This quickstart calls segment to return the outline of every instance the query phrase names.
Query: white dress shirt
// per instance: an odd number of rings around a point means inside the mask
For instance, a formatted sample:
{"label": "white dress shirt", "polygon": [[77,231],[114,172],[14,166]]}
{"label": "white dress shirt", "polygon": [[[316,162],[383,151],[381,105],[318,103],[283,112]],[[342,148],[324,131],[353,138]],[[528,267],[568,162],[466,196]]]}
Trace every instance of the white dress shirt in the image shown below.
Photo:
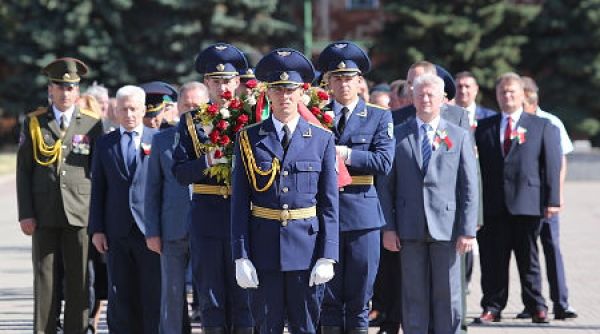
{"label": "white dress shirt", "polygon": [[[276,119],[276,117],[272,117],[273,122],[278,136],[280,142],[285,134],[285,130],[284,132],[283,128],[285,124]],[[297,116],[288,122],[287,125],[290,132],[290,141],[299,121],[300,116],[298,114]]]}
{"label": "white dress shirt", "polygon": [[[419,140],[420,146],[422,145],[423,141],[423,136],[426,135],[430,138],[429,139],[430,143],[433,144],[435,134],[439,126],[440,121],[441,117],[439,115],[426,124],[428,124],[431,126],[431,129],[425,133],[425,132],[422,127],[422,125],[426,123],[418,117],[416,117],[417,124],[419,133]],[[432,147],[432,152],[434,149],[432,145]]]}
{"label": "white dress shirt", "polygon": [[502,112],[502,117],[500,127],[500,143],[503,144],[504,142],[504,136],[507,124],[508,124],[508,117],[512,118],[511,130],[511,134],[517,128],[517,124],[523,112],[522,108],[518,110],[509,115],[508,113]]}
{"label": "white dress shirt", "polygon": [[60,125],[61,119],[64,114],[65,118],[65,128],[68,128],[69,125],[75,109],[75,105],[71,106],[71,107],[64,111],[60,111],[55,105],[52,105],[54,116],[60,127]]}

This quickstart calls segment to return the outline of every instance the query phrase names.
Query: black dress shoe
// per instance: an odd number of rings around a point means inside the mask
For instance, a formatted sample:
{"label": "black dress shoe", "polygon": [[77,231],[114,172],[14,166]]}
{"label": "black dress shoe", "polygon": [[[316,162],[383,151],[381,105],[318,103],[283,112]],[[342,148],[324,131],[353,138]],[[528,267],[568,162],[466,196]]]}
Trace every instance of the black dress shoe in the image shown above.
{"label": "black dress shoe", "polygon": [[569,306],[567,309],[555,309],[554,314],[554,319],[559,320],[573,319],[578,317],[578,315],[575,310]]}
{"label": "black dress shoe", "polygon": [[369,327],[381,327],[384,322],[386,318],[385,313],[376,310],[372,310],[369,314]]}
{"label": "black dress shoe", "polygon": [[493,322],[500,322],[501,320],[501,316],[499,312],[490,310],[487,310],[482,313],[479,317],[474,319],[474,323],[483,324],[489,324]]}
{"label": "black dress shoe", "polygon": [[524,310],[516,315],[516,319],[531,319],[532,317],[531,313],[526,309],[524,309]]}
{"label": "black dress shoe", "polygon": [[532,322],[535,323],[540,323],[540,324],[544,323],[548,323],[550,322],[546,311],[542,310],[540,311],[536,311],[532,316]]}

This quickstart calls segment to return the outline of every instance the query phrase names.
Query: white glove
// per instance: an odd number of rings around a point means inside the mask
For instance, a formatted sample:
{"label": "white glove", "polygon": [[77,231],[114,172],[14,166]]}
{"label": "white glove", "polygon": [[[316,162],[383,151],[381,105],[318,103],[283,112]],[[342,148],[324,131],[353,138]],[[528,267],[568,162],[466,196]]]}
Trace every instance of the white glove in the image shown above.
{"label": "white glove", "polygon": [[319,258],[316,263],[312,270],[309,281],[309,286],[311,287],[315,285],[323,284],[331,280],[334,276],[334,268],[333,264],[336,262],[334,260],[325,258]]}
{"label": "white glove", "polygon": [[349,160],[351,150],[348,146],[340,145],[336,145],[336,152],[344,162],[345,163],[347,163],[348,158]]}
{"label": "white glove", "polygon": [[240,258],[235,260],[236,272],[235,272],[237,284],[241,287],[245,289],[250,288],[257,288],[259,284],[257,275],[256,270],[252,263],[249,259],[244,258]]}

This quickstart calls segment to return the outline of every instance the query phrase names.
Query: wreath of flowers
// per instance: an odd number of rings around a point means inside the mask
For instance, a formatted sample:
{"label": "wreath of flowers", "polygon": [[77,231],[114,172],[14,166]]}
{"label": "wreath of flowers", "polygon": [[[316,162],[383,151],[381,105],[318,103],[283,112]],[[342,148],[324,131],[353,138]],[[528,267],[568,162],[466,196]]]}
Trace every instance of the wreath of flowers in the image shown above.
{"label": "wreath of flowers", "polygon": [[330,130],[334,125],[334,118],[335,116],[334,111],[326,107],[329,102],[329,94],[324,90],[320,88],[316,87],[312,87],[307,82],[302,86],[305,92],[303,98],[303,104],[307,107],[311,114],[315,116],[322,126]]}
{"label": "wreath of flowers", "polygon": [[227,162],[215,164],[204,171],[205,175],[216,178],[218,182],[222,182],[227,185],[231,185],[231,176],[234,146],[234,141],[238,132],[246,126],[254,123],[260,120],[260,115],[255,114],[255,109],[256,105],[261,103],[264,98],[264,86],[259,84],[256,80],[250,80],[244,84],[251,89],[251,93],[240,97],[235,97],[232,92],[226,91],[221,94],[221,98],[227,102],[220,108],[215,104],[205,104],[199,107],[199,111],[195,118],[201,125],[204,131],[208,136],[208,141],[200,144],[200,147],[206,152],[213,152],[215,159],[225,158]]}

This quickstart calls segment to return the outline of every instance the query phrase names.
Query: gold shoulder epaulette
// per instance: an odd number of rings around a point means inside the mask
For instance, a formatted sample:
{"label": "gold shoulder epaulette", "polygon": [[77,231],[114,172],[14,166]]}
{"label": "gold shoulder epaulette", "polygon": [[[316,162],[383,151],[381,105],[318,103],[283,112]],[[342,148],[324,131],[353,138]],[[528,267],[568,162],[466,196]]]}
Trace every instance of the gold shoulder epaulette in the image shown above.
{"label": "gold shoulder epaulette", "polygon": [[384,108],[381,106],[374,104],[370,103],[366,103],[367,106],[376,108],[386,110],[388,109]]}
{"label": "gold shoulder epaulette", "polygon": [[100,119],[100,115],[99,115],[93,111],[88,109],[84,109],[83,108],[79,109],[80,113],[87,116],[91,117],[95,119]]}
{"label": "gold shoulder epaulette", "polygon": [[325,131],[325,132],[332,133],[332,130],[325,127],[316,125],[309,123],[309,125],[313,128]]}
{"label": "gold shoulder epaulette", "polygon": [[48,108],[46,107],[38,107],[37,109],[27,114],[29,115],[26,116],[31,117],[38,116],[43,114],[47,112],[48,110]]}

